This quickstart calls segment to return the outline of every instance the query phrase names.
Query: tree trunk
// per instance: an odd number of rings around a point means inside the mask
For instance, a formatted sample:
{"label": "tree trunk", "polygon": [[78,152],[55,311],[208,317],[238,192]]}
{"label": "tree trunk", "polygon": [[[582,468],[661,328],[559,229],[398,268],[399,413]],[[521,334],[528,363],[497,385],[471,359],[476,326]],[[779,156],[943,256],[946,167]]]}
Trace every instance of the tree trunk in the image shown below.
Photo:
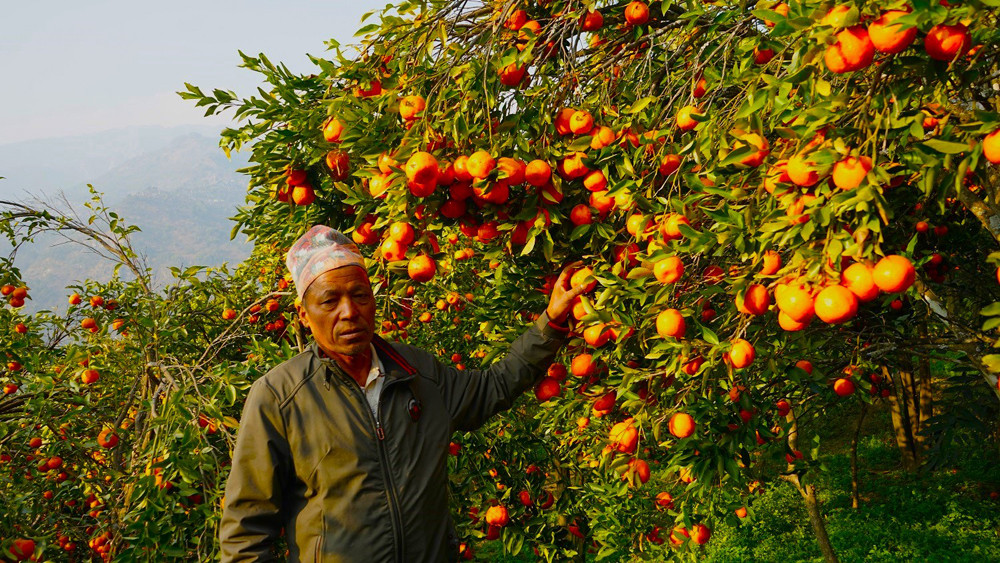
{"label": "tree trunk", "polygon": [[857,423],[857,427],[852,440],[851,447],[851,478],[852,500],[852,508],[859,509],[860,503],[858,469],[857,451],[859,439],[863,424],[868,408],[868,404],[864,403]]}
{"label": "tree trunk", "polygon": [[[793,472],[795,466],[789,465],[789,473],[781,476],[784,480],[789,481],[793,485],[803,498],[810,522],[824,559],[828,563],[840,563],[830,541],[825,525],[825,521],[822,515],[818,498],[816,494],[815,484],[803,485],[798,474]],[[789,448],[793,451],[797,451],[797,424],[795,418],[794,409],[787,416],[787,420],[792,423],[789,429],[787,441]]]}
{"label": "tree trunk", "polygon": [[909,396],[908,389],[910,388],[909,381],[913,377],[908,372],[902,371],[894,375],[890,373],[887,367],[883,366],[883,374],[886,380],[893,382],[893,393],[889,395],[890,411],[897,445],[901,454],[903,467],[908,472],[915,472],[919,465],[919,460],[914,440],[913,429],[910,418]]}

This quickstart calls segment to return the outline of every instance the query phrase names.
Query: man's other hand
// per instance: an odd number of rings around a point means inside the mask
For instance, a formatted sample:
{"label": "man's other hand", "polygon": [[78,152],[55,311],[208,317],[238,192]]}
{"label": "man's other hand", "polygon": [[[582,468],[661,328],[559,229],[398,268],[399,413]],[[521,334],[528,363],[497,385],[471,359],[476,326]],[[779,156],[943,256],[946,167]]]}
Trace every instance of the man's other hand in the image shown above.
{"label": "man's other hand", "polygon": [[578,260],[564,267],[553,286],[546,311],[551,321],[558,324],[564,324],[568,313],[572,307],[574,300],[586,291],[586,285],[571,286],[570,281],[573,273],[583,264]]}

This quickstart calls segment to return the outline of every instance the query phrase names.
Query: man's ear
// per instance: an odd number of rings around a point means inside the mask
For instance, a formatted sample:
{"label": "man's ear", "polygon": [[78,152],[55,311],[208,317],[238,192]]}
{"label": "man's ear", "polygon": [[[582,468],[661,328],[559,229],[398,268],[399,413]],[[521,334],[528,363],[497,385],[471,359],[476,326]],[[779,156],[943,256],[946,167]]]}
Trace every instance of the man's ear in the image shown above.
{"label": "man's ear", "polygon": [[304,306],[297,303],[294,305],[300,322],[303,327],[311,332],[311,327],[309,322],[308,315]]}

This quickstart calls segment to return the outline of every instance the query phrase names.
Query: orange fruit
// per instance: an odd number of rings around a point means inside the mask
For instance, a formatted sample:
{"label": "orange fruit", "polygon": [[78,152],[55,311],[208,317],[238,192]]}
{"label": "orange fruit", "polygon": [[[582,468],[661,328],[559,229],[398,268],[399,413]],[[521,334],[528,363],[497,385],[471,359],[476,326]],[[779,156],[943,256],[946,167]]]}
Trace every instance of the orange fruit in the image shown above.
{"label": "orange fruit", "polygon": [[663,157],[658,170],[661,175],[668,176],[676,171],[679,167],[681,163],[681,159],[678,155],[670,154]]}
{"label": "orange fruit", "polygon": [[591,149],[598,150],[607,147],[614,143],[616,137],[614,132],[610,127],[604,126],[593,128],[592,132]]}
{"label": "orange fruit", "polygon": [[[789,8],[788,4],[784,3],[778,3],[771,8],[771,11],[775,12],[783,16],[787,16],[789,12]],[[773,27],[777,23],[769,20],[763,19],[767,27]]]}
{"label": "orange fruit", "polygon": [[872,275],[872,270],[866,264],[860,263],[854,263],[847,267],[841,274],[841,284],[857,297],[857,299],[863,302],[867,302],[875,299],[879,293],[879,289],[876,285]]}
{"label": "orange fruit", "polygon": [[845,322],[853,318],[857,314],[858,304],[857,297],[848,289],[840,285],[833,285],[825,288],[818,293],[814,302],[815,315],[828,324],[837,324]]}
{"label": "orange fruit", "polygon": [[510,521],[507,509],[502,505],[498,505],[496,506],[492,506],[486,510],[485,521],[491,526],[505,527]]}
{"label": "orange fruit", "polygon": [[915,270],[910,260],[905,257],[897,255],[891,255],[883,258],[875,265],[872,274],[875,283],[879,289],[887,293],[902,292],[909,288],[915,280]]}
{"label": "orange fruit", "polygon": [[584,185],[589,191],[594,192],[603,191],[607,189],[607,181],[602,171],[598,170],[594,170],[584,177]]}
{"label": "orange fruit", "polygon": [[833,44],[828,46],[824,56],[824,60],[829,70],[835,73],[844,73],[859,70],[871,64],[874,59],[875,49],[868,35],[867,29],[862,25],[857,25],[843,30],[837,34],[837,41]]}
{"label": "orange fruit", "polygon": [[755,349],[749,342],[743,339],[735,339],[732,343],[731,349],[728,354],[729,360],[735,368],[740,369],[747,367],[755,360]]}
{"label": "orange fruit", "polygon": [[578,110],[571,116],[569,124],[571,132],[577,135],[581,135],[589,133],[593,129],[594,123],[592,115],[588,112],[584,110]]}
{"label": "orange fruit", "polygon": [[873,45],[880,52],[888,54],[898,53],[906,49],[915,39],[917,32],[917,27],[911,27],[905,30],[901,29],[901,25],[892,23],[897,19],[908,14],[910,12],[899,10],[891,10],[885,12],[876,20],[869,25],[868,32]]}
{"label": "orange fruit", "polygon": [[812,297],[807,289],[799,285],[785,286],[783,289],[775,291],[776,303],[779,309],[789,317],[795,321],[801,323],[806,322],[814,316],[814,302]]}
{"label": "orange fruit", "polygon": [[753,284],[747,288],[742,300],[743,311],[752,315],[758,316],[766,313],[771,304],[770,296],[766,287],[761,284]]}
{"label": "orange fruit", "polygon": [[576,112],[576,110],[572,108],[563,108],[557,115],[555,121],[556,132],[561,135],[569,135],[572,131],[570,126],[571,118]]}
{"label": "orange fruit", "polygon": [[469,157],[464,155],[462,155],[455,159],[455,161],[451,164],[455,174],[455,180],[462,182],[468,182],[473,179],[467,168]]}
{"label": "orange fruit", "polygon": [[426,105],[425,99],[419,95],[411,95],[403,97],[399,104],[399,111],[401,118],[407,121],[414,119],[425,109]]}
{"label": "orange fruit", "polygon": [[411,259],[408,264],[408,274],[411,279],[417,282],[422,283],[428,281],[433,278],[436,272],[436,263],[432,257],[422,254]]}
{"label": "orange fruit", "polygon": [[656,327],[658,335],[664,338],[670,337],[677,338],[683,338],[686,331],[686,324],[683,316],[679,310],[675,309],[666,309],[659,314],[656,319]]}
{"label": "orange fruit", "polygon": [[602,346],[608,342],[611,336],[610,330],[609,332],[605,323],[599,323],[590,326],[585,329],[583,335],[585,342],[591,346],[596,347]]}
{"label": "orange fruit", "polygon": [[705,78],[699,77],[693,89],[692,93],[692,97],[696,99],[700,99],[706,94],[707,90],[707,82]]}
{"label": "orange fruit", "polygon": [[566,156],[560,162],[558,168],[561,175],[565,178],[570,180],[579,178],[587,174],[589,171],[583,160],[586,155],[580,151]]}
{"label": "orange fruit", "polygon": [[577,377],[588,377],[596,373],[596,367],[593,362],[592,354],[580,354],[575,356],[571,362],[570,372]]}
{"label": "orange fruit", "polygon": [[635,452],[638,441],[638,431],[633,425],[633,419],[630,418],[614,425],[609,432],[609,441],[613,448],[618,451],[623,453],[630,454]]}
{"label": "orange fruit", "polygon": [[344,128],[344,124],[338,119],[330,116],[324,123],[322,129],[324,139],[328,142],[340,142]]}
{"label": "orange fruit", "polygon": [[858,157],[850,156],[834,164],[832,171],[832,178],[835,185],[842,190],[848,190],[857,188],[863,181],[873,166],[872,161],[869,157],[864,156]]}
{"label": "orange fruit", "polygon": [[532,36],[537,37],[540,35],[541,29],[541,24],[535,20],[530,20],[526,22],[519,28],[516,43],[518,50],[523,51],[526,47]]}
{"label": "orange fruit", "polygon": [[388,152],[382,152],[377,160],[377,165],[380,171],[384,174],[389,174],[393,172],[394,168],[398,168],[398,163]]}
{"label": "orange fruit", "polygon": [[736,508],[735,513],[738,517],[742,519],[747,517],[748,513],[747,508],[745,507],[741,507],[737,509]]}
{"label": "orange fruit", "polygon": [[688,105],[680,109],[677,114],[675,120],[677,127],[683,131],[693,130],[698,125],[698,121],[692,118],[692,115],[701,115],[699,109],[694,106]]}
{"label": "orange fruit", "polygon": [[550,377],[543,377],[535,387],[535,395],[539,402],[544,402],[559,395],[561,391],[560,383],[557,379]]}
{"label": "orange fruit", "polygon": [[603,26],[604,20],[603,16],[599,10],[589,10],[581,17],[580,21],[581,31],[590,32],[598,30]]}
{"label": "orange fruit", "polygon": [[591,292],[597,287],[597,281],[593,277],[593,272],[590,268],[585,266],[579,269],[571,276],[570,284],[573,288],[582,285],[586,285],[586,289],[585,292]]}
{"label": "orange fruit", "polygon": [[666,241],[676,240],[684,236],[680,230],[680,225],[690,225],[689,220],[683,215],[676,213],[669,213],[660,224],[659,229],[662,238]]}
{"label": "orange fruit", "polygon": [[517,159],[506,157],[502,157],[496,160],[496,166],[501,172],[500,176],[507,184],[516,186],[524,183],[526,176],[526,167],[524,163]]}
{"label": "orange fruit", "polygon": [[350,175],[349,156],[347,152],[335,149],[328,152],[325,158],[325,162],[330,171],[331,178],[335,181],[343,181]]}
{"label": "orange fruit", "polygon": [[691,415],[680,412],[675,414],[669,419],[668,427],[671,434],[680,439],[683,439],[693,435],[696,429],[696,423]]}
{"label": "orange fruit", "polygon": [[301,186],[296,186],[292,189],[291,196],[291,200],[297,205],[304,206],[309,205],[315,201],[315,193],[312,187],[308,185]]}
{"label": "orange fruit", "polygon": [[511,63],[500,70],[499,75],[501,83],[506,86],[513,87],[518,86],[523,80],[527,71],[527,66],[519,66],[515,63]]}
{"label": "orange fruit", "polygon": [[525,179],[530,185],[537,187],[541,187],[547,184],[551,177],[551,168],[549,164],[543,160],[535,159],[528,163],[524,170]]}
{"label": "orange fruit", "polygon": [[775,274],[781,269],[782,263],[780,254],[777,251],[769,250],[763,254],[762,261],[762,267],[760,275],[765,276],[769,276]]}
{"label": "orange fruit", "polygon": [[756,167],[763,163],[763,161],[770,153],[769,145],[766,138],[756,133],[750,133],[743,136],[742,140],[734,143],[734,150],[739,148],[748,144],[757,150],[753,153],[748,155],[740,160],[740,165],[751,167]]}
{"label": "orange fruit", "polygon": [[755,47],[753,52],[754,54],[754,60],[755,64],[760,65],[766,64],[772,60],[776,54],[774,50],[769,48],[760,49],[759,47]]}
{"label": "orange fruit", "polygon": [[504,23],[504,28],[515,31],[519,30],[529,19],[525,10],[521,9],[513,12]]}
{"label": "orange fruit", "polygon": [[591,208],[584,204],[579,204],[574,206],[570,213],[570,220],[573,224],[578,226],[592,223]]}
{"label": "orange fruit", "polygon": [[496,163],[492,156],[486,150],[480,150],[469,156],[466,165],[467,172],[472,178],[482,179],[486,178],[495,167]]}
{"label": "orange fruit", "polygon": [[811,375],[813,372],[813,366],[811,362],[807,360],[800,360],[796,362],[795,366],[800,369]]}
{"label": "orange fruit", "polygon": [[939,24],[929,30],[924,40],[925,50],[931,58],[942,61],[950,61],[966,53],[971,46],[971,38],[968,29],[965,25],[959,23],[954,25]]}
{"label": "orange fruit", "polygon": [[642,25],[648,22],[650,18],[650,11],[648,5],[640,0],[634,0],[625,7],[625,20],[630,25]]}
{"label": "orange fruit", "polygon": [[629,234],[637,238],[641,238],[646,232],[649,226],[649,218],[641,213],[635,213],[630,215],[626,221],[626,229]]}
{"label": "orange fruit", "polygon": [[844,27],[848,20],[852,7],[851,5],[843,4],[832,7],[820,21],[820,25],[826,25],[838,28]]}
{"label": "orange fruit", "polygon": [[838,378],[833,385],[834,392],[838,395],[842,397],[850,395],[855,391],[855,385],[849,378]]}
{"label": "orange fruit", "polygon": [[388,237],[397,241],[406,246],[410,245],[415,240],[415,232],[413,228],[409,223],[401,221],[391,223],[388,233]]}
{"label": "orange fruit", "polygon": [[684,271],[684,266],[682,260],[676,256],[669,256],[659,261],[654,265],[653,272],[655,277],[660,283],[667,284],[673,283],[680,279]]}
{"label": "orange fruit", "polygon": [[380,246],[380,250],[384,259],[390,261],[399,261],[404,259],[407,248],[397,240],[390,238],[386,238]]}
{"label": "orange fruit", "polygon": [[375,244],[378,240],[378,235],[373,230],[373,222],[366,221],[359,225],[352,234],[352,240],[357,244]]}
{"label": "orange fruit", "polygon": [[816,162],[810,159],[810,155],[803,153],[799,153],[789,159],[786,166],[786,172],[790,180],[797,185],[805,187],[812,186],[819,182],[822,176],[826,174],[827,171],[818,166]]}
{"label": "orange fruit", "polygon": [[589,201],[590,206],[592,207],[602,214],[608,213],[615,205],[615,197],[608,195],[608,191],[602,191],[600,192],[592,192]]}
{"label": "orange fruit", "polygon": [[983,140],[982,145],[983,154],[992,164],[1000,164],[1000,128],[992,133],[988,134]]}
{"label": "orange fruit", "polygon": [[436,183],[439,166],[435,157],[429,153],[424,151],[419,151],[410,156],[406,163],[404,169],[407,179],[411,182],[419,184],[423,184]]}

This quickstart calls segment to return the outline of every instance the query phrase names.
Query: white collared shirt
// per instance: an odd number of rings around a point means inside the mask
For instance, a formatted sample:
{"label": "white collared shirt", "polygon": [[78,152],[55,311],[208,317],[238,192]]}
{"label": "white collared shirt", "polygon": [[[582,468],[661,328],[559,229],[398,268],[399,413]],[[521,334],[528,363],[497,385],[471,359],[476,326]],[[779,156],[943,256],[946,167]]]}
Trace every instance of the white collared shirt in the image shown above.
{"label": "white collared shirt", "polygon": [[378,401],[385,377],[385,368],[378,356],[374,345],[370,344],[372,360],[370,370],[364,388],[365,395],[372,411],[373,416],[377,417]]}

